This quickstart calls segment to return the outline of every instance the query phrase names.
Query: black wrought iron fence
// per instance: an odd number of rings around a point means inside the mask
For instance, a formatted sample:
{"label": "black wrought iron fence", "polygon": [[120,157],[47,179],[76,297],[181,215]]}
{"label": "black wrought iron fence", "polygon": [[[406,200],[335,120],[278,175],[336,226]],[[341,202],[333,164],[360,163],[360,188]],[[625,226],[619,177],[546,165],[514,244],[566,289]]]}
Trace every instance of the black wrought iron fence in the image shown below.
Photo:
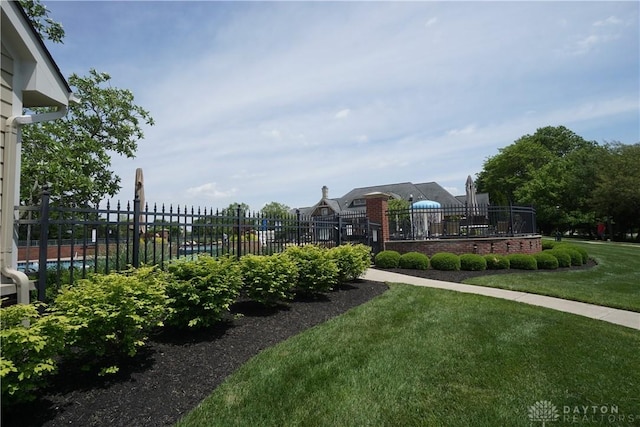
{"label": "black wrought iron fence", "polygon": [[371,238],[371,226],[364,213],[325,217],[308,217],[297,212],[279,217],[270,217],[254,212],[245,212],[239,207],[231,211],[157,205],[141,207],[138,199],[123,206],[118,202],[114,207],[108,202],[105,208],[70,208],[50,206],[48,193],[44,191],[40,206],[19,208],[19,219],[16,224],[19,238],[18,251],[18,268],[26,272],[38,281],[38,298],[43,300],[46,281],[71,282],[90,273],[108,273],[142,265],[158,265],[162,268],[173,259],[194,258],[201,254],[217,257],[228,255],[239,257],[246,254],[271,254],[281,252],[291,245],[318,244],[330,247],[349,242],[370,244]]}
{"label": "black wrought iron fence", "polygon": [[461,205],[459,206],[445,206],[430,208],[413,208],[387,211],[387,217],[389,224],[390,240],[413,240],[478,237],[494,237],[536,234],[536,213],[534,207],[477,205],[472,207]]}

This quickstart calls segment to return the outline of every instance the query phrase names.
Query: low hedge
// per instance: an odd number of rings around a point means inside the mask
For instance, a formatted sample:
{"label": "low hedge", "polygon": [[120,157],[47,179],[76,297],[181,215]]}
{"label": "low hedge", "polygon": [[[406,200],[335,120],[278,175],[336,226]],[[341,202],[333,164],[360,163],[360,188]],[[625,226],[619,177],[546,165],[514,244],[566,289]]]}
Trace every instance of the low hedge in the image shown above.
{"label": "low hedge", "polygon": [[429,267],[429,260],[428,256],[422,253],[416,252],[407,252],[409,253],[402,254],[399,260],[399,268],[410,269],[427,270]]}
{"label": "low hedge", "polygon": [[461,269],[461,264],[460,257],[456,254],[445,252],[435,253],[431,258],[431,265],[433,269],[447,271],[456,271]]}
{"label": "low hedge", "polygon": [[390,250],[386,250],[378,253],[375,257],[374,262],[376,266],[380,268],[387,269],[398,268],[401,256],[399,252]]}
{"label": "low hedge", "polygon": [[[167,296],[165,292],[166,274],[150,266],[126,272],[103,275],[94,275],[78,281],[71,287],[64,287],[57,296],[51,310],[54,314],[67,317],[70,327],[66,342],[67,348],[73,350],[72,356],[77,356],[90,361],[88,366],[92,365],[94,360],[100,365],[101,359],[118,358],[122,356],[134,356],[139,348],[144,346],[150,332],[157,326],[161,326],[166,315]],[[118,366],[100,366],[100,374],[117,372]]]}
{"label": "low hedge", "polygon": [[293,297],[293,288],[296,284],[298,279],[298,267],[290,258],[281,254],[267,256],[251,255],[244,255],[240,261],[242,279],[243,281],[243,290],[250,299],[266,305],[273,305],[282,300],[287,300]]}
{"label": "low hedge", "polygon": [[483,256],[475,254],[464,254],[460,256],[461,270],[470,271],[483,271],[487,269],[487,262]]}
{"label": "low hedge", "polygon": [[544,251],[544,253],[548,253],[555,257],[558,262],[558,266],[564,268],[571,267],[571,255],[565,250],[561,248],[556,248],[558,249],[553,249]]}
{"label": "low hedge", "polygon": [[180,260],[168,266],[170,278],[167,288],[170,310],[167,323],[179,327],[208,327],[220,320],[224,312],[228,311],[230,305],[237,299],[243,284],[240,265],[234,258],[226,257],[218,259],[202,254],[195,260]]}
{"label": "low hedge", "polygon": [[522,254],[511,254],[506,256],[509,260],[510,266],[511,269],[532,270],[537,270],[537,264],[536,259],[532,255]]}
{"label": "low hedge", "polygon": [[539,269],[557,269],[559,265],[558,259],[554,255],[549,253],[549,251],[543,251],[533,255],[536,260],[538,270]]}
{"label": "low hedge", "polygon": [[360,244],[354,245],[350,244],[346,244],[329,249],[329,255],[335,262],[338,268],[338,282],[345,283],[355,280],[364,274],[371,264],[371,249],[368,245]]}
{"label": "low hedge", "polygon": [[315,245],[307,245],[305,246],[295,246],[287,248],[284,253],[297,265],[298,273],[298,281],[295,287],[296,291],[313,293],[320,292],[326,292],[338,285],[339,279],[339,269],[336,263],[331,257],[328,249]]}
{"label": "low hedge", "polygon": [[67,317],[47,314],[41,315],[39,310],[42,306],[34,304],[17,304],[12,306],[0,308],[0,340],[2,344],[2,350],[0,356],[0,378],[2,402],[3,406],[16,403],[33,400],[33,392],[46,384],[47,377],[57,371],[57,356],[63,349],[65,345],[65,336],[69,329]]}
{"label": "low hedge", "polygon": [[578,252],[581,258],[581,263],[577,265],[577,257],[575,260],[573,255],[572,257],[572,265],[580,266],[587,263],[589,258],[588,252],[583,248],[579,246],[566,243],[562,243],[554,246],[554,249],[567,249]]}
{"label": "low hedge", "polygon": [[487,263],[487,269],[493,270],[508,269],[510,268],[510,264],[509,260],[506,256],[495,254],[488,254],[484,256]]}

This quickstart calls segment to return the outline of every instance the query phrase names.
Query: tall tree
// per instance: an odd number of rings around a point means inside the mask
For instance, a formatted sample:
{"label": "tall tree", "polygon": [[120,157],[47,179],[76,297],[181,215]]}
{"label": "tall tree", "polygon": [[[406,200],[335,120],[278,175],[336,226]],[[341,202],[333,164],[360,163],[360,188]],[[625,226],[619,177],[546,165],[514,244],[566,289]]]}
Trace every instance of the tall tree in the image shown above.
{"label": "tall tree", "polygon": [[25,204],[36,204],[42,184],[49,183],[52,202],[61,202],[68,206],[84,206],[98,203],[106,196],[114,196],[120,188],[121,178],[110,170],[112,154],[130,158],[135,157],[138,141],[143,138],[142,124],[153,125],[153,120],[148,111],[135,104],[132,91],[111,87],[109,74],[91,69],[88,76],[83,77],[73,74],[69,79],[69,83],[80,102],[70,104],[67,116],[63,119],[26,126],[22,130],[23,149],[21,187],[21,201]]}
{"label": "tall tree", "polygon": [[56,43],[62,43],[65,33],[63,26],[58,22],[49,17],[49,10],[42,4],[40,0],[20,0],[20,3],[30,20],[32,25],[43,40],[46,39]]}
{"label": "tall tree", "polygon": [[590,209],[588,201],[594,184],[595,170],[602,149],[594,141],[587,141],[564,126],[539,128],[534,135],[524,135],[512,144],[499,150],[499,154],[487,159],[477,181],[478,191],[488,192],[494,204],[506,204],[510,203],[532,205],[536,208],[538,225],[546,234],[555,229],[565,229],[583,226],[594,221],[593,209]]}
{"label": "tall tree", "polygon": [[284,204],[277,202],[270,202],[265,205],[261,210],[261,214],[265,217],[272,218],[281,218],[289,216],[291,209],[290,207]]}
{"label": "tall tree", "polygon": [[[613,225],[618,234],[617,238],[625,238],[625,233],[640,231],[640,167],[640,143],[626,145],[616,142],[607,144],[606,151],[597,164],[598,166],[595,186],[591,194],[591,201],[601,220],[606,221],[609,226]],[[635,239],[640,240],[640,232]]]}

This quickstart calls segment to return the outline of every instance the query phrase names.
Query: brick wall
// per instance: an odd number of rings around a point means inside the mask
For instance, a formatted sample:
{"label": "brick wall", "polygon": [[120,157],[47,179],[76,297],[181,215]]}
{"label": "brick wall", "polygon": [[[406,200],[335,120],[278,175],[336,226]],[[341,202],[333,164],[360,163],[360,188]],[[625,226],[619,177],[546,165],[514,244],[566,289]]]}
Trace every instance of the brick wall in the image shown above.
{"label": "brick wall", "polygon": [[419,252],[431,256],[436,253],[441,252],[449,252],[457,254],[472,253],[483,255],[495,253],[495,254],[506,255],[514,253],[534,254],[542,251],[541,236],[536,236],[508,237],[509,238],[450,239],[430,240],[408,241],[385,241],[385,249],[399,251],[401,254],[409,252]]}

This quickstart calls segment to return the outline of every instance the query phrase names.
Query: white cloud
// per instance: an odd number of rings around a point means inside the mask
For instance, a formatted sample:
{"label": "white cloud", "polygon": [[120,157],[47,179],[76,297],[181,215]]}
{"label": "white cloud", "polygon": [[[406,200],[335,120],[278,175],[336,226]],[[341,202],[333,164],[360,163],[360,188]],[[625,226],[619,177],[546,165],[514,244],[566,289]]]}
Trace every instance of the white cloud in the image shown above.
{"label": "white cloud", "polygon": [[187,188],[186,192],[189,197],[201,200],[203,199],[213,201],[218,201],[228,199],[236,194],[237,190],[234,188],[227,190],[220,190],[215,182],[209,182],[196,187]]}
{"label": "white cloud", "polygon": [[348,109],[343,109],[337,112],[334,118],[338,119],[342,119],[346,118],[350,115],[351,111],[351,110],[347,108]]}
{"label": "white cloud", "polygon": [[[544,126],[565,125],[588,139],[606,139],[633,143],[638,141],[638,61],[637,20],[625,27],[616,21],[639,10],[634,3],[508,2],[371,2],[277,2],[273,3],[161,2],[152,6],[154,15],[180,11],[180,21],[194,24],[175,27],[173,14],[149,23],[139,15],[131,18],[141,33],[128,35],[132,52],[122,50],[107,31],[91,32],[91,22],[101,20],[87,7],[83,16],[64,1],[54,6],[70,10],[64,21],[68,40],[56,53],[79,44],[82,50],[69,50],[68,61],[59,63],[62,70],[82,70],[94,65],[85,61],[81,52],[118,52],[105,64],[124,72],[112,73],[121,87],[131,88],[138,103],[150,111],[157,124],[147,130],[136,160],[114,159],[115,171],[123,177],[123,199],[131,198],[135,167],[144,167],[147,200],[226,206],[236,200],[257,208],[273,200],[298,207],[318,202],[321,185],[328,185],[336,198],[355,187],[407,181],[420,182],[434,181],[451,188],[463,188],[467,175],[480,172],[483,160],[522,136]],[[101,8],[126,8],[131,11],[150,7],[141,3],[103,2]],[[158,39],[152,56],[143,49],[150,30]],[[85,22],[85,32],[74,32],[74,22]],[[159,22],[164,24],[162,32],[153,29]]]}
{"label": "white cloud", "polygon": [[594,22],[593,26],[599,26],[616,25],[623,24],[621,20],[614,16],[610,16],[604,20],[601,20]]}

